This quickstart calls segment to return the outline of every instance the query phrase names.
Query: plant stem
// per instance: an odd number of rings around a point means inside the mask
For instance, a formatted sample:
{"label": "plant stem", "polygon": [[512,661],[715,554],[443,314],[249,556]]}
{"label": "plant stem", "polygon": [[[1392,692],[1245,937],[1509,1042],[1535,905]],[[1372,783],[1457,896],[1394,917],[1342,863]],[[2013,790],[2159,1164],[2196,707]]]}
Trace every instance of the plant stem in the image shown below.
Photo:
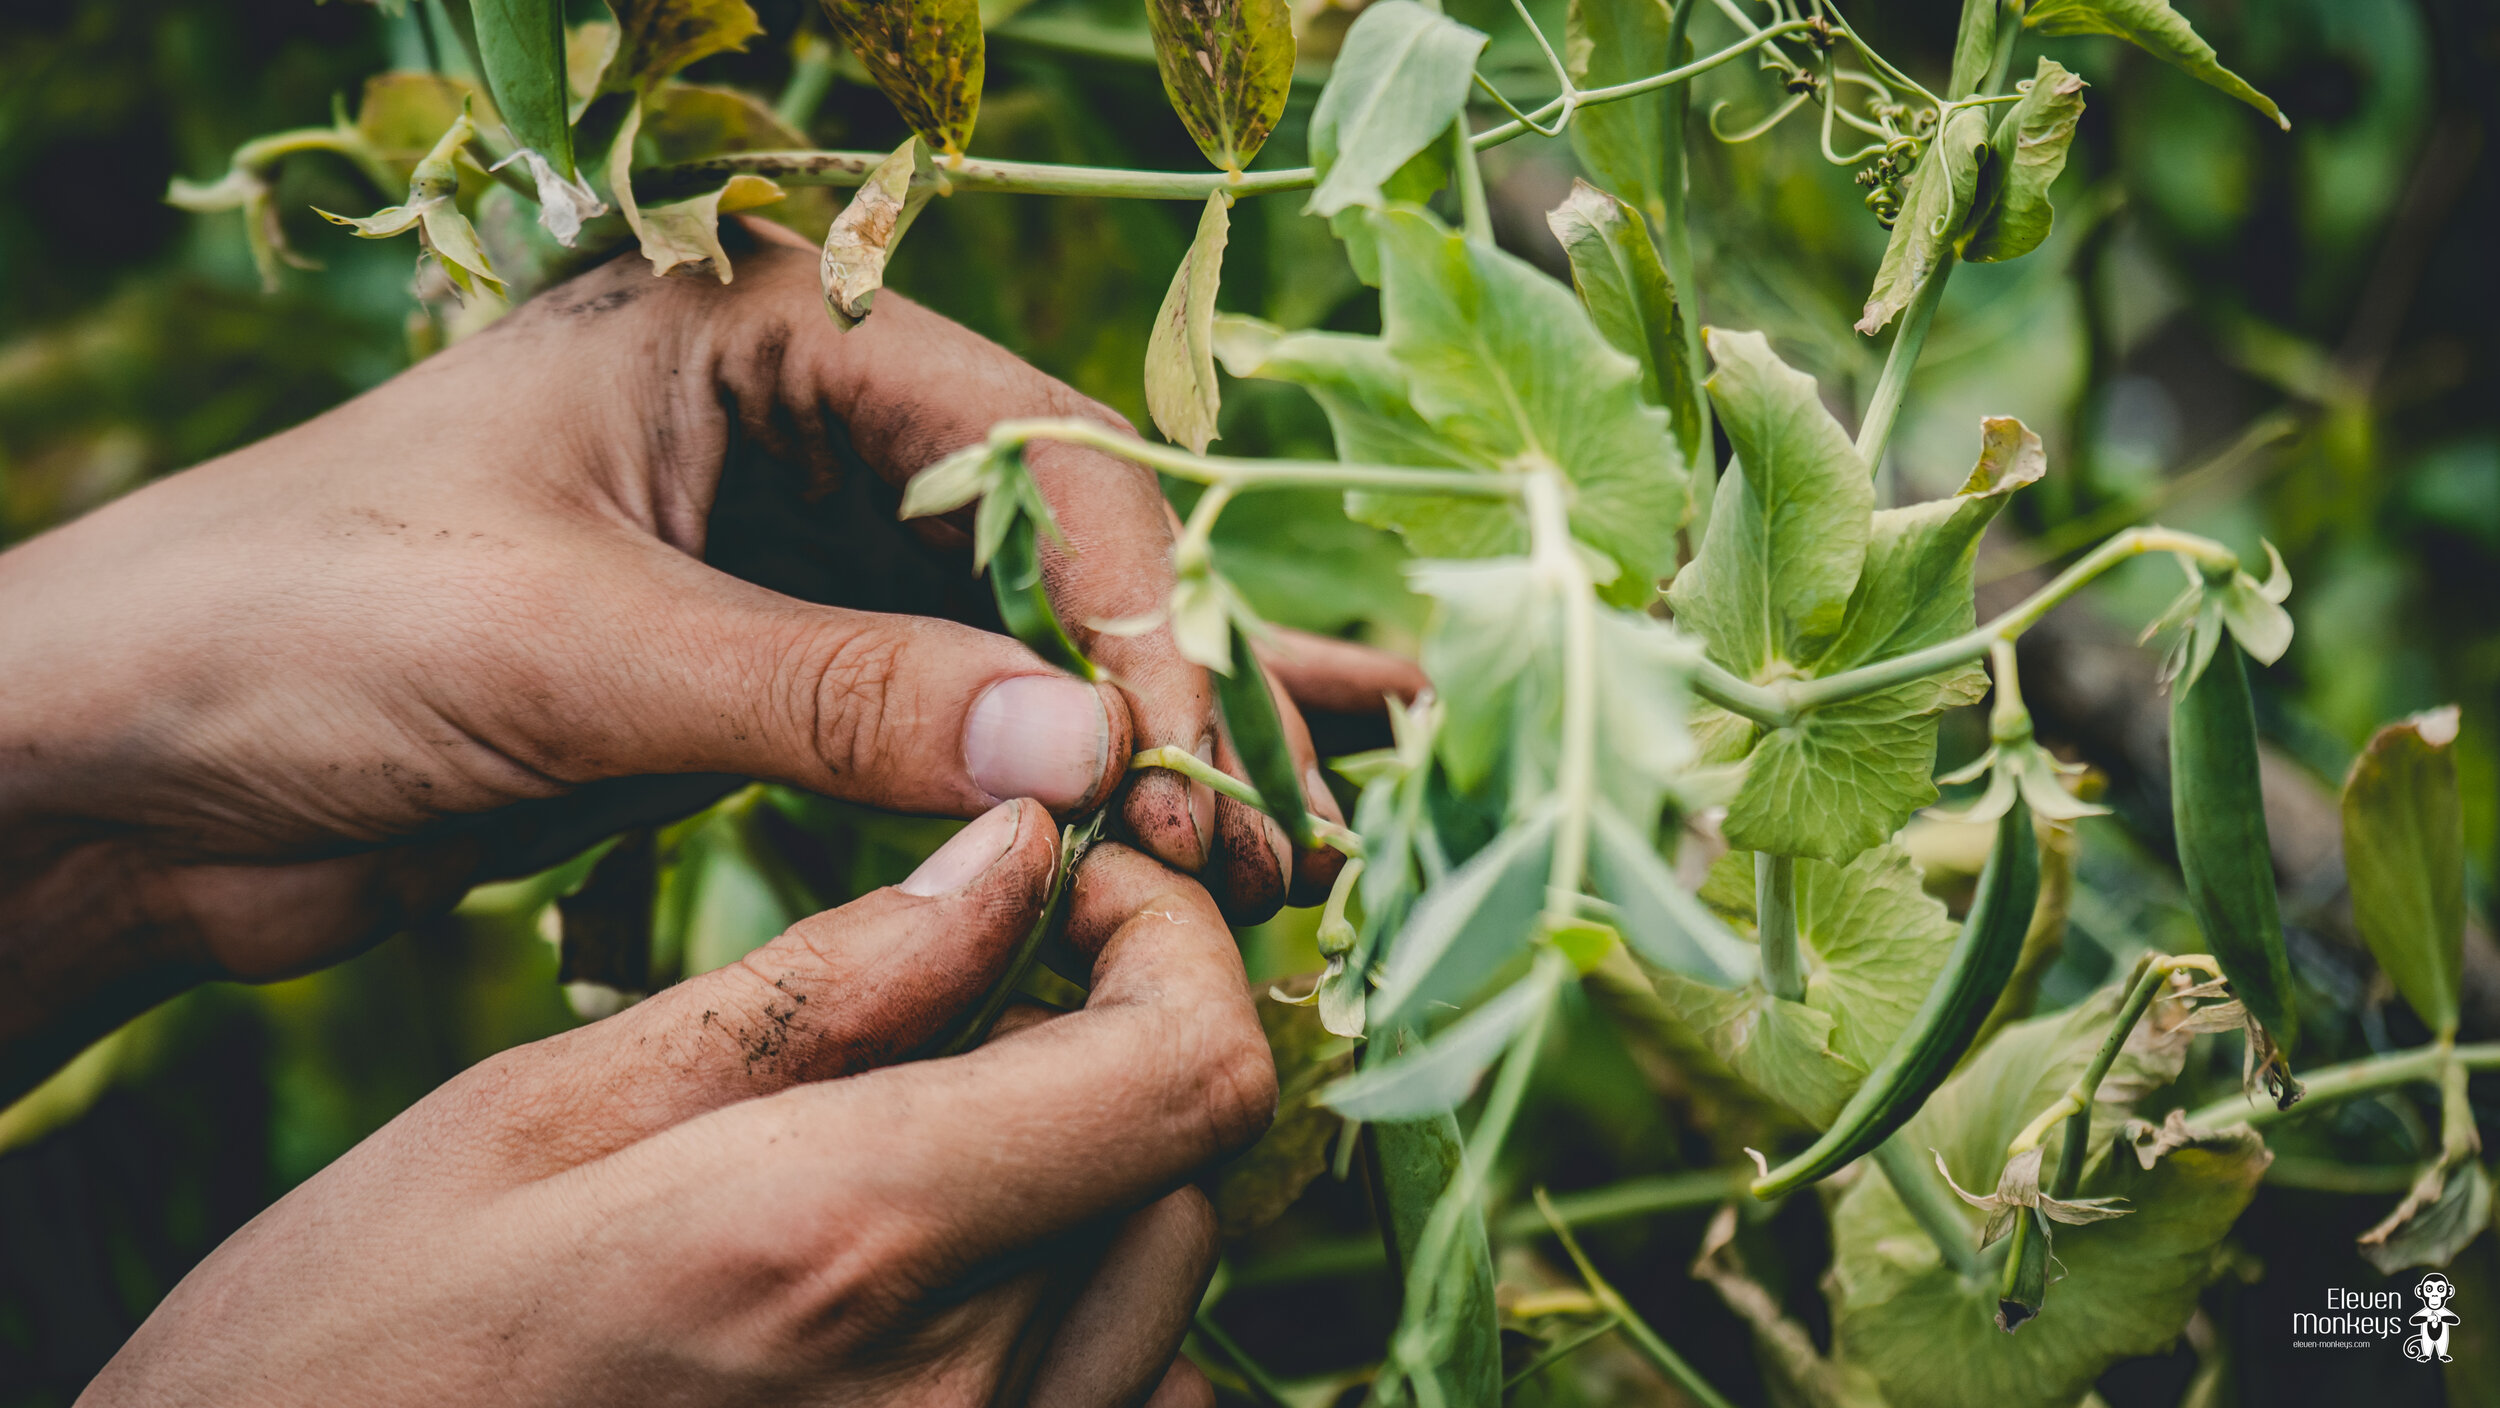
{"label": "plant stem", "polygon": [[1534,1191],[1535,1201],[1592,1295],[1607,1311],[1618,1319],[1625,1334],[1644,1355],[1690,1397],[1709,1408],[1732,1408],[1728,1401],[1647,1325],[1609,1282],[1594,1267],[1570,1229],[1554,1212],[1552,1202],[1541,1187]]}
{"label": "plant stem", "polygon": [[2022,31],[2023,0],[2003,0],[1997,23],[1994,53],[1981,91],[1990,94],[2001,93],[2009,75],[2015,43]]}
{"label": "plant stem", "polygon": [[[1202,201],[1215,190],[1227,189],[1240,196],[1308,189],[1318,181],[1314,167],[1297,167],[1245,173],[1148,171],[966,158],[946,171],[956,188],[1043,194]],[[702,177],[743,172],[767,176],[784,185],[857,186],[889,153],[841,151],[729,152],[655,170],[652,180],[686,181],[690,189],[702,186]],[[1553,100],[1529,115],[1541,121],[1564,111],[1568,103],[1582,107],[1624,99],[1685,82],[1769,42],[1811,28],[1806,21],[1791,21],[1764,29],[1704,58],[1646,78]],[[1532,129],[1517,119],[1473,134],[1470,144],[1478,151],[1515,139]]]}
{"label": "plant stem", "polygon": [[1463,232],[1470,241],[1490,247],[1496,242],[1482,173],[1477,158],[1477,150],[1469,138],[1467,119],[1463,111],[1452,123],[1450,133]]}
{"label": "plant stem", "polygon": [[2081,1121],[2067,1124],[2067,1146],[2049,1195],[2061,1199],[2072,1198],[2081,1170],[2081,1152],[2088,1138],[2088,1122],[2099,1087],[2138,1020],[2176,972],[2194,969],[2219,978],[2219,965],[2208,955],[2194,954],[2174,956],[2148,955],[2137,964],[2129,992],[2084,1073],[2006,1147],[2009,1159],[2035,1149],[2059,1120]]}
{"label": "plant stem", "polygon": [[1697,665],[1693,681],[1694,691],[1711,703],[1767,727],[1781,727],[1794,722],[1795,710],[1785,694],[1777,690],[1745,681],[1711,660],[1703,659]]}
{"label": "plant stem", "polygon": [[[1739,1196],[1752,1175],[1748,1169],[1710,1169],[1632,1179],[1616,1184],[1550,1199],[1556,1215],[1564,1224],[1576,1227],[1628,1220],[1663,1213],[1690,1211],[1711,1207]],[[1516,1209],[1501,1220],[1498,1227],[1504,1238],[1524,1238],[1545,1233],[1549,1225],[1537,1209]]]}
{"label": "plant stem", "polygon": [[1550,946],[1540,952],[1528,981],[1547,983],[1547,991],[1505,1055],[1476,1126],[1470,1134],[1458,1168],[1434,1208],[1407,1276],[1400,1328],[1392,1340],[1390,1373],[1410,1379],[1419,1372],[1429,1377],[1446,1356],[1435,1326],[1446,1322],[1435,1313],[1434,1299],[1443,1291],[1443,1273],[1469,1219],[1481,1226],[1480,1196],[1522,1102],[1561,983],[1567,979],[1570,962]]}
{"label": "plant stem", "polygon": [[2445,1050],[2436,1045],[2372,1057],[2303,1073],[2304,1099],[2289,1110],[2277,1109],[2270,1101],[2252,1102],[2244,1096],[2226,1098],[2192,1112],[2187,1118],[2191,1125],[2210,1129],[2239,1123],[2258,1129],[2341,1102],[2412,1083],[2437,1083],[2449,1059],[2468,1071],[2500,1069],[2500,1043],[2478,1043]]}
{"label": "plant stem", "polygon": [[1596,676],[1596,606],[1593,590],[1573,543],[1559,474],[1547,472],[1530,476],[1527,487],[1533,561],[1557,582],[1562,592],[1564,616],[1562,714],[1555,782],[1558,816],[1544,915],[1549,927],[1569,922],[1578,912],[1588,853],[1588,813],[1595,792],[1597,687]]}
{"label": "plant stem", "polygon": [[1799,941],[1795,900],[1794,857],[1764,852],[1755,852],[1757,927],[1765,987],[1775,996],[1795,1003],[1805,998],[1806,982]]}
{"label": "plant stem", "polygon": [[[1697,546],[1706,534],[1716,486],[1715,442],[1711,425],[1713,409],[1706,390],[1705,352],[1702,339],[1689,221],[1688,165],[1685,141],[1690,111],[1690,86],[1678,85],[1666,95],[1663,125],[1663,164],[1660,180],[1662,253],[1675,298],[1684,305],[1681,325],[1698,429],[1693,437],[1691,541]],[[1669,61],[1683,58],[1689,47],[1687,31],[1695,0],[1675,0],[1665,36]]]}
{"label": "plant stem", "polygon": [[[1266,813],[1255,787],[1226,773],[1187,750],[1171,744],[1139,751],[1132,755],[1128,765],[1131,772],[1158,767],[1178,772],[1193,782],[1202,783],[1223,796]],[[1349,857],[1360,859],[1365,852],[1359,834],[1315,814],[1308,819],[1319,840]]]}
{"label": "plant stem", "polygon": [[831,43],[812,30],[802,29],[792,42],[792,70],[783,90],[774,104],[774,114],[780,122],[804,135],[808,125],[821,105],[835,77],[836,67],[835,51]]}
{"label": "plant stem", "polygon": [[1961,1209],[1929,1165],[1898,1131],[1876,1147],[1872,1156],[1903,1205],[1935,1246],[1944,1264],[1958,1275],[1975,1279],[1984,1276],[1984,1263]]}
{"label": "plant stem", "polygon": [[1193,1318],[1193,1330],[1218,1352],[1243,1379],[1256,1399],[1267,1408],[1292,1408],[1291,1403],[1275,1380],[1220,1327],[1206,1310],[1200,1309]]}
{"label": "plant stem", "polygon": [[1038,440],[1075,444],[1105,452],[1191,482],[1225,486],[1236,491],[1264,488],[1348,488],[1484,499],[1517,500],[1524,492],[1522,476],[1462,470],[1434,470],[1315,461],[1209,457],[1147,442],[1097,422],[1073,418],[1003,421],[991,428],[990,443],[1003,450]]}
{"label": "plant stem", "polygon": [[1797,681],[1768,690],[1787,704],[1787,715],[1757,714],[1736,703],[1716,697],[1697,679],[1705,697],[1770,727],[1784,726],[1803,713],[1877,692],[1983,657],[1995,641],[2016,637],[2052,609],[2118,563],[2149,552],[2166,551],[2187,555],[2205,566],[2225,570],[2237,565],[2237,556],[2211,540],[2167,529],[2131,529],[2110,539],[2017,606],[1972,631],[1930,647],[1823,678]]}
{"label": "plant stem", "polygon": [[1896,333],[1863,420],[1855,447],[1871,473],[1878,472],[1912,373],[1922,351],[1954,261],[1947,258],[1936,265],[1902,313]]}
{"label": "plant stem", "polygon": [[1599,1321],[1557,1341],[1541,1352],[1519,1371],[1505,1380],[1503,1387],[1506,1393],[1538,1375],[1570,1355],[1620,1326],[1622,1322],[1611,1314]]}

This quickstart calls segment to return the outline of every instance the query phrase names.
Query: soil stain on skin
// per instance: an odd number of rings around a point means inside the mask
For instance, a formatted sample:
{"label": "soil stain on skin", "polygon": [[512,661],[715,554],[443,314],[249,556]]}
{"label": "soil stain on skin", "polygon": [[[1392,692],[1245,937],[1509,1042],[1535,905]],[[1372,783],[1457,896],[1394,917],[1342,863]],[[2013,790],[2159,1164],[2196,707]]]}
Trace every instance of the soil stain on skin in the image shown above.
{"label": "soil stain on skin", "polygon": [[[789,998],[788,1004],[777,1005],[768,1003],[764,1011],[765,1025],[757,1030],[740,1034],[745,1048],[745,1067],[752,1074],[758,1066],[778,1059],[788,1050],[793,1034],[793,1020],[808,1000],[807,994],[791,992],[785,979],[775,979],[774,988]],[[704,1021],[708,1024],[715,1014],[707,1010]]]}

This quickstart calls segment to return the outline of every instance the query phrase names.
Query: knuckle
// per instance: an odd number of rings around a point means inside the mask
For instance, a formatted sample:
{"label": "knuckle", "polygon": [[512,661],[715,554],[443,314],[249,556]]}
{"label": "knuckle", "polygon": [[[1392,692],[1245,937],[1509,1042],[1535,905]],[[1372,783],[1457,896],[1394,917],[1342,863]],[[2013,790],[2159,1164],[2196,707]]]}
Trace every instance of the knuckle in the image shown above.
{"label": "knuckle", "polygon": [[802,669],[813,713],[812,742],[821,764],[836,777],[874,768],[888,752],[887,724],[900,680],[906,640],[901,632],[875,629],[844,632],[810,644]]}
{"label": "knuckle", "polygon": [[1200,1034],[1192,1046],[1186,1078],[1189,1101],[1204,1119],[1208,1139],[1219,1154],[1228,1154],[1250,1145],[1264,1133],[1276,1114],[1279,1086],[1273,1056],[1255,1024],[1202,1012],[1186,1024]]}

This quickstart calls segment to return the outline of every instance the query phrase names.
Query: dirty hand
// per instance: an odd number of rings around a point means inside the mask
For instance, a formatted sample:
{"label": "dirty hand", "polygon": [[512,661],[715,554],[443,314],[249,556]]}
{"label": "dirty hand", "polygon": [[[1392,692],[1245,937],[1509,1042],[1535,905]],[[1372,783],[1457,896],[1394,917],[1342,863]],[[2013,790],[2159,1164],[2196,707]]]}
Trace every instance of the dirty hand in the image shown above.
{"label": "dirty hand", "polygon": [[1256,1137],[1273,1113],[1276,1080],[1227,927],[1202,888],[1135,851],[1098,846],[1075,884],[1068,936],[1094,963],[1088,1005],[1060,1018],[1013,1012],[995,1039],[964,1056],[899,1065],[995,983],[1047,892],[1058,831],[1040,805],[1014,801],[969,826],[904,883],[804,921],[739,963],[687,981],[616,1017],[494,1057],[453,1080],[254,1220],[181,1283],[92,1385],[81,1404],[631,1404],[1212,1405],[1206,1381],[1176,1354],[1217,1255],[1213,1211],[1189,1180]]}
{"label": "dirty hand", "polygon": [[[456,898],[472,883],[553,863],[607,832],[693,810],[745,777],[781,782],[893,810],[970,817],[1008,797],[1032,797],[1062,816],[1109,798],[1133,749],[1175,744],[1227,764],[1205,675],[1177,655],[1169,634],[1097,635],[1085,623],[1152,613],[1169,595],[1171,519],[1149,471],[1091,450],[1037,445],[1031,460],[1071,544],[1044,560],[1060,615],[1122,684],[1098,688],[1060,675],[1010,638],[976,628],[991,612],[959,523],[894,521],[902,483],[1006,416],[1111,414],[968,331],[889,293],[860,329],[837,333],[820,308],[814,254],[751,226],[731,283],[654,277],[630,254],[545,293],[482,333],[307,425],[153,485],[0,557],[0,953],[0,1100],[151,1001],[207,977],[270,978],[329,962]],[[1294,855],[1271,820],[1165,771],[1142,773],[1121,802],[1126,835],[1208,886],[1235,919],[1257,918],[1334,873],[1330,855]],[[1280,683],[1323,707],[1358,708],[1421,682],[1410,667],[1335,642],[1304,641],[1275,662]],[[1287,709],[1316,808],[1335,817],[1299,716]]]}

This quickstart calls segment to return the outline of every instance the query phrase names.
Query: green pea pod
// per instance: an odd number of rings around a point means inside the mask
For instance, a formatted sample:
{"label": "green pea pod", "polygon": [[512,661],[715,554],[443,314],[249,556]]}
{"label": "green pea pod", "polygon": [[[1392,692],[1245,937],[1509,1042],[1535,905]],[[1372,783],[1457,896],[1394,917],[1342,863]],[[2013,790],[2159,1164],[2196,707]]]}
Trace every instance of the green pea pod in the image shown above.
{"label": "green pea pod", "polygon": [[2017,804],[2000,816],[1994,847],[1954,946],[1917,1013],[1881,1063],[1864,1080],[1834,1122],[1810,1148],[1751,1183],[1754,1196],[1767,1199],[1823,1178],[1877,1147],[1918,1110],[1970,1048],[2018,964],[2039,891],[2039,856],[2030,810]]}
{"label": "green pea pod", "polygon": [[1042,580],[1037,543],[1040,527],[1028,516],[1008,528],[990,562],[988,572],[1000,618],[1007,631],[1050,663],[1091,682],[1101,679],[1101,671],[1084,655],[1065,630],[1048,599]]}
{"label": "green pea pod", "polygon": [[2019,1209],[2000,1287],[1996,1324],[2009,1334],[2038,1314],[2045,1299],[2049,1256],[2049,1234],[2046,1219],[2034,1208]]}
{"label": "green pea pod", "polygon": [[1320,843],[1305,804],[1304,794],[1268,681],[1241,626],[1232,624],[1230,643],[1233,666],[1231,674],[1213,674],[1215,693],[1227,735],[1260,797],[1262,809],[1281,823],[1296,846],[1308,849]]}
{"label": "green pea pod", "polygon": [[[2298,1021],[2262,804],[2253,710],[2240,648],[2227,638],[2192,684],[2174,690],[2170,749],[2172,803],[2177,850],[2191,905],[2213,956],[2218,959],[2234,993],[2280,1051],[2288,1054],[2298,1038]],[[2293,1093],[2287,1069],[2278,1057],[2269,1063],[2268,1084],[2283,1093]]]}

